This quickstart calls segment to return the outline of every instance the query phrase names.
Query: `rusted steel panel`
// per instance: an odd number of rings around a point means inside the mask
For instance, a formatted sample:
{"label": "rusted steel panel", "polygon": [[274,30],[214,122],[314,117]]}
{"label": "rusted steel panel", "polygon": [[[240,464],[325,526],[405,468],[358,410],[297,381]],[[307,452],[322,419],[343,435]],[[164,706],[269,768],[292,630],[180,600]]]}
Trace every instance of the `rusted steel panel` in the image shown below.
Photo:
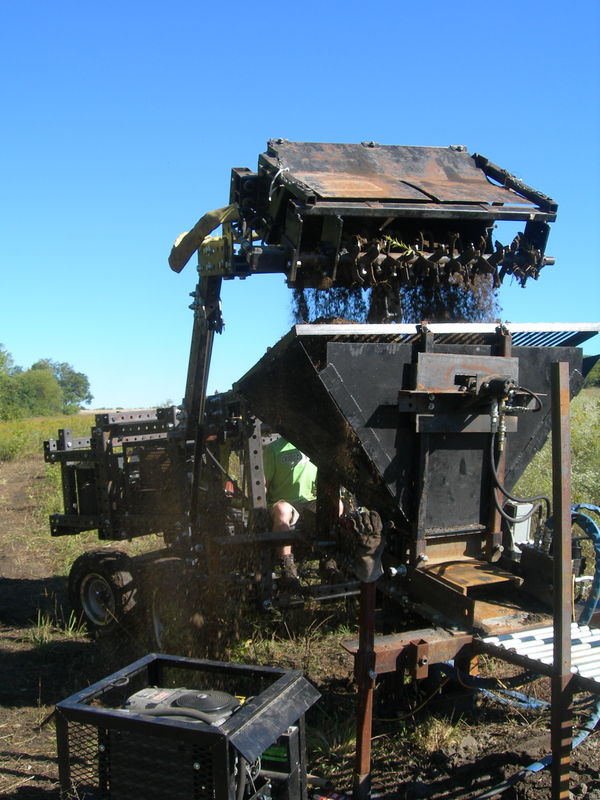
{"label": "rusted steel panel", "polygon": [[356,752],[353,779],[353,800],[363,800],[370,796],[371,750],[373,696],[376,679],[374,647],[374,619],[376,590],[375,583],[361,583],[359,622],[359,645],[355,660],[355,672],[358,685],[356,719]]}
{"label": "rusted steel panel", "polygon": [[512,582],[518,585],[523,584],[523,579],[488,562],[469,559],[470,560],[457,560],[443,563],[428,565],[422,569],[427,573],[434,576],[439,580],[447,584],[456,590],[466,595],[471,588],[505,582]]}
{"label": "rusted steel panel", "polygon": [[397,200],[430,200],[428,196],[418,189],[399,180],[395,180],[390,176],[373,174],[367,178],[361,175],[344,173],[310,172],[301,171],[294,173],[296,177],[311,188],[321,197],[341,197],[350,199],[379,198],[393,198]]}
{"label": "rusted steel panel", "polygon": [[467,627],[473,625],[474,601],[466,595],[459,593],[437,578],[417,569],[409,568],[409,592],[411,597],[424,603],[439,611],[447,618]]}
{"label": "rusted steel panel", "polygon": [[458,392],[461,378],[472,376],[477,382],[477,388],[485,379],[494,376],[503,376],[518,382],[519,368],[519,362],[517,358],[510,358],[495,356],[482,356],[458,354],[436,353],[419,353],[418,358],[416,384],[415,388],[420,391],[441,392]]}
{"label": "rusted steel panel", "polygon": [[[465,646],[470,645],[473,639],[472,635],[465,632],[450,633],[441,629],[427,628],[384,636],[377,636],[374,642],[375,663],[375,671],[379,674],[392,672],[397,669],[400,656],[411,646],[425,643],[428,649],[427,656],[429,664],[440,663],[454,658]],[[358,640],[348,640],[343,643],[343,647],[352,655],[356,655],[358,651]]]}
{"label": "rusted steel panel", "polygon": [[490,182],[471,156],[463,149],[385,145],[374,144],[305,143],[282,141],[270,142],[270,151],[275,155],[277,168],[285,170],[322,199],[347,198],[359,198],[367,200],[420,199],[424,201],[482,203],[509,203],[525,206],[534,205],[515,192]]}

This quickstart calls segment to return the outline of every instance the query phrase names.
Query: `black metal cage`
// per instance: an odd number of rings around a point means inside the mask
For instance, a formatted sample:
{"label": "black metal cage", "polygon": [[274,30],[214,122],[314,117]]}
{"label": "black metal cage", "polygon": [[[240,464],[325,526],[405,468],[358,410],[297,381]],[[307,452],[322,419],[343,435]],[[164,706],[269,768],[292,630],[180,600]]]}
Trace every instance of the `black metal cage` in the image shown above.
{"label": "black metal cage", "polygon": [[[58,704],[56,710],[57,742],[61,797],[95,800],[164,800],[231,800],[235,798],[272,797],[282,800],[306,800],[304,712],[319,698],[318,691],[298,672],[266,667],[249,666],[164,655],[150,654]],[[171,687],[184,684],[191,689],[211,688],[229,692],[241,699],[240,707],[226,720],[213,725],[160,716],[149,716],[123,708],[127,698],[141,689],[152,686]]]}

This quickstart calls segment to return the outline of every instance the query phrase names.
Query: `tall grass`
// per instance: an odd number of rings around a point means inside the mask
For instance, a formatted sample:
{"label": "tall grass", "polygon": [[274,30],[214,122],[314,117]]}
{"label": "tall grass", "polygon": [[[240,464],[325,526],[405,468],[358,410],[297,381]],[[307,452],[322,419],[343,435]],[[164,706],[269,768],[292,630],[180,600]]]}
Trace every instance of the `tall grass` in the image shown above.
{"label": "tall grass", "polygon": [[[572,494],[573,502],[600,505],[600,390],[593,388],[585,390],[572,401],[570,410],[572,477]],[[552,460],[551,443],[550,438],[543,448],[533,459],[515,487],[515,494],[525,497],[541,493],[552,497]]]}
{"label": "tall grass", "polygon": [[[65,415],[53,417],[34,418],[0,423],[0,485],[3,480],[3,469],[7,469],[6,462],[33,459],[38,462],[24,472],[22,488],[29,502],[22,512],[21,524],[3,532],[5,544],[10,544],[18,559],[25,563],[30,559],[44,560],[57,576],[66,574],[75,558],[85,550],[95,547],[111,546],[98,540],[96,531],[92,531],[70,536],[51,537],[48,516],[54,513],[64,513],[60,465],[56,464],[43,464],[43,441],[57,437],[58,428],[70,429],[75,437],[87,437],[94,422],[93,412],[69,416]],[[129,542],[118,542],[118,548],[130,552],[143,552],[161,545],[155,536],[148,536]],[[0,511],[2,511],[2,501],[0,497]]]}
{"label": "tall grass", "polygon": [[74,435],[80,437],[89,435],[90,429],[94,421],[93,414],[64,415],[53,417],[45,417],[17,420],[0,423],[0,461],[11,461],[16,459],[41,454],[44,440],[57,437],[57,431],[62,428],[72,430]]}

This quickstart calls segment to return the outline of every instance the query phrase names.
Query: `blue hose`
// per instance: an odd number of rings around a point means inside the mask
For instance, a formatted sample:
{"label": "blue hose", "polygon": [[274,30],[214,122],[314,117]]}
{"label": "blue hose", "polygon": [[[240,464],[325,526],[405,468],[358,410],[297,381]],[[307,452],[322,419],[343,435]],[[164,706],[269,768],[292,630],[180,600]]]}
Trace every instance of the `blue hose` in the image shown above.
{"label": "blue hose", "polygon": [[588,504],[574,504],[572,507],[572,522],[578,524],[591,540],[594,547],[595,555],[595,572],[590,592],[583,610],[578,621],[580,625],[587,625],[590,621],[593,614],[597,606],[600,595],[600,528],[594,519],[580,510],[583,509],[588,510],[600,515],[600,507]]}
{"label": "blue hose", "polygon": [[[465,687],[479,692],[485,696],[502,704],[515,706],[522,709],[535,710],[547,710],[551,705],[546,701],[537,699],[520,692],[508,689],[504,686],[500,687],[498,679],[466,675],[458,671],[452,661],[437,665],[441,672],[456,680]],[[520,684],[533,681],[540,676],[535,673],[526,673],[516,678]]]}
{"label": "blue hose", "polygon": [[[540,711],[546,711],[550,709],[551,703],[514,690],[507,688],[510,684],[522,685],[542,677],[539,673],[529,672],[502,681],[503,686],[499,685],[500,681],[495,678],[484,678],[477,676],[466,675],[458,670],[452,660],[435,666],[443,673],[452,678],[462,685],[504,705],[511,705],[521,709]],[[583,707],[590,703],[590,696],[573,702],[574,706]]]}
{"label": "blue hose", "polygon": [[[593,543],[595,554],[595,571],[590,593],[579,619],[579,625],[587,625],[595,611],[600,597],[600,528],[594,519],[580,510],[584,509],[600,515],[600,507],[589,504],[573,504],[572,509],[572,523],[580,526]],[[498,701],[525,708],[538,710],[548,708],[551,704],[526,696],[521,693],[503,690],[503,696],[496,691],[492,692],[483,686],[484,681],[489,685],[489,681],[481,680],[471,676],[460,676],[459,680],[465,685],[478,690]],[[541,771],[552,763],[552,753],[540,760],[534,762],[496,786],[475,796],[472,800],[486,800],[497,796],[524,778],[527,774]],[[600,721],[600,696],[595,702],[591,716],[572,742],[572,750],[586,739]],[[444,672],[459,676],[451,662],[440,666]]]}
{"label": "blue hose", "polygon": [[[478,690],[483,689],[493,690],[499,687],[500,683],[499,679],[492,677],[485,677],[469,675],[458,671],[453,660],[433,665],[431,669],[438,669],[444,674],[456,680],[466,687]],[[509,688],[512,686],[521,686],[532,682],[540,677],[540,673],[531,671],[526,671],[517,675],[502,680],[501,688]]]}
{"label": "blue hose", "polygon": [[[540,771],[548,766],[552,763],[552,755],[550,754],[539,761],[534,762],[518,772],[498,785],[475,796],[472,800],[484,800],[497,796],[521,780],[529,773],[535,773]],[[600,720],[600,697],[595,704],[593,712],[586,725],[582,727],[579,733],[573,740],[572,745],[572,750],[584,741],[594,729]]]}

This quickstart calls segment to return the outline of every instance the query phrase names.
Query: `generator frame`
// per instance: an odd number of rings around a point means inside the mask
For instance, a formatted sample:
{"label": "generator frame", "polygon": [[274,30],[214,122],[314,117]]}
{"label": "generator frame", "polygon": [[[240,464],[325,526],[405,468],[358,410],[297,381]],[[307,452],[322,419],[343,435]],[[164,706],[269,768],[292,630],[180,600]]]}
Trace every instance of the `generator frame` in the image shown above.
{"label": "generator frame", "polygon": [[[304,713],[319,699],[319,693],[298,671],[236,664],[151,653],[57,704],[56,723],[59,775],[62,797],[83,791],[86,797],[109,797],[119,800],[168,795],[179,800],[230,800],[260,798],[267,784],[276,786],[276,800],[307,800]],[[213,684],[226,685],[239,695],[242,687],[252,687],[246,702],[226,720],[215,726],[131,712],[121,706],[133,687],[166,686],[175,679],[195,682],[205,682],[200,688],[213,688]],[[256,762],[274,743],[279,743],[287,755],[282,764],[264,764],[255,777],[256,787],[242,795],[241,776],[245,775],[242,764]]]}

